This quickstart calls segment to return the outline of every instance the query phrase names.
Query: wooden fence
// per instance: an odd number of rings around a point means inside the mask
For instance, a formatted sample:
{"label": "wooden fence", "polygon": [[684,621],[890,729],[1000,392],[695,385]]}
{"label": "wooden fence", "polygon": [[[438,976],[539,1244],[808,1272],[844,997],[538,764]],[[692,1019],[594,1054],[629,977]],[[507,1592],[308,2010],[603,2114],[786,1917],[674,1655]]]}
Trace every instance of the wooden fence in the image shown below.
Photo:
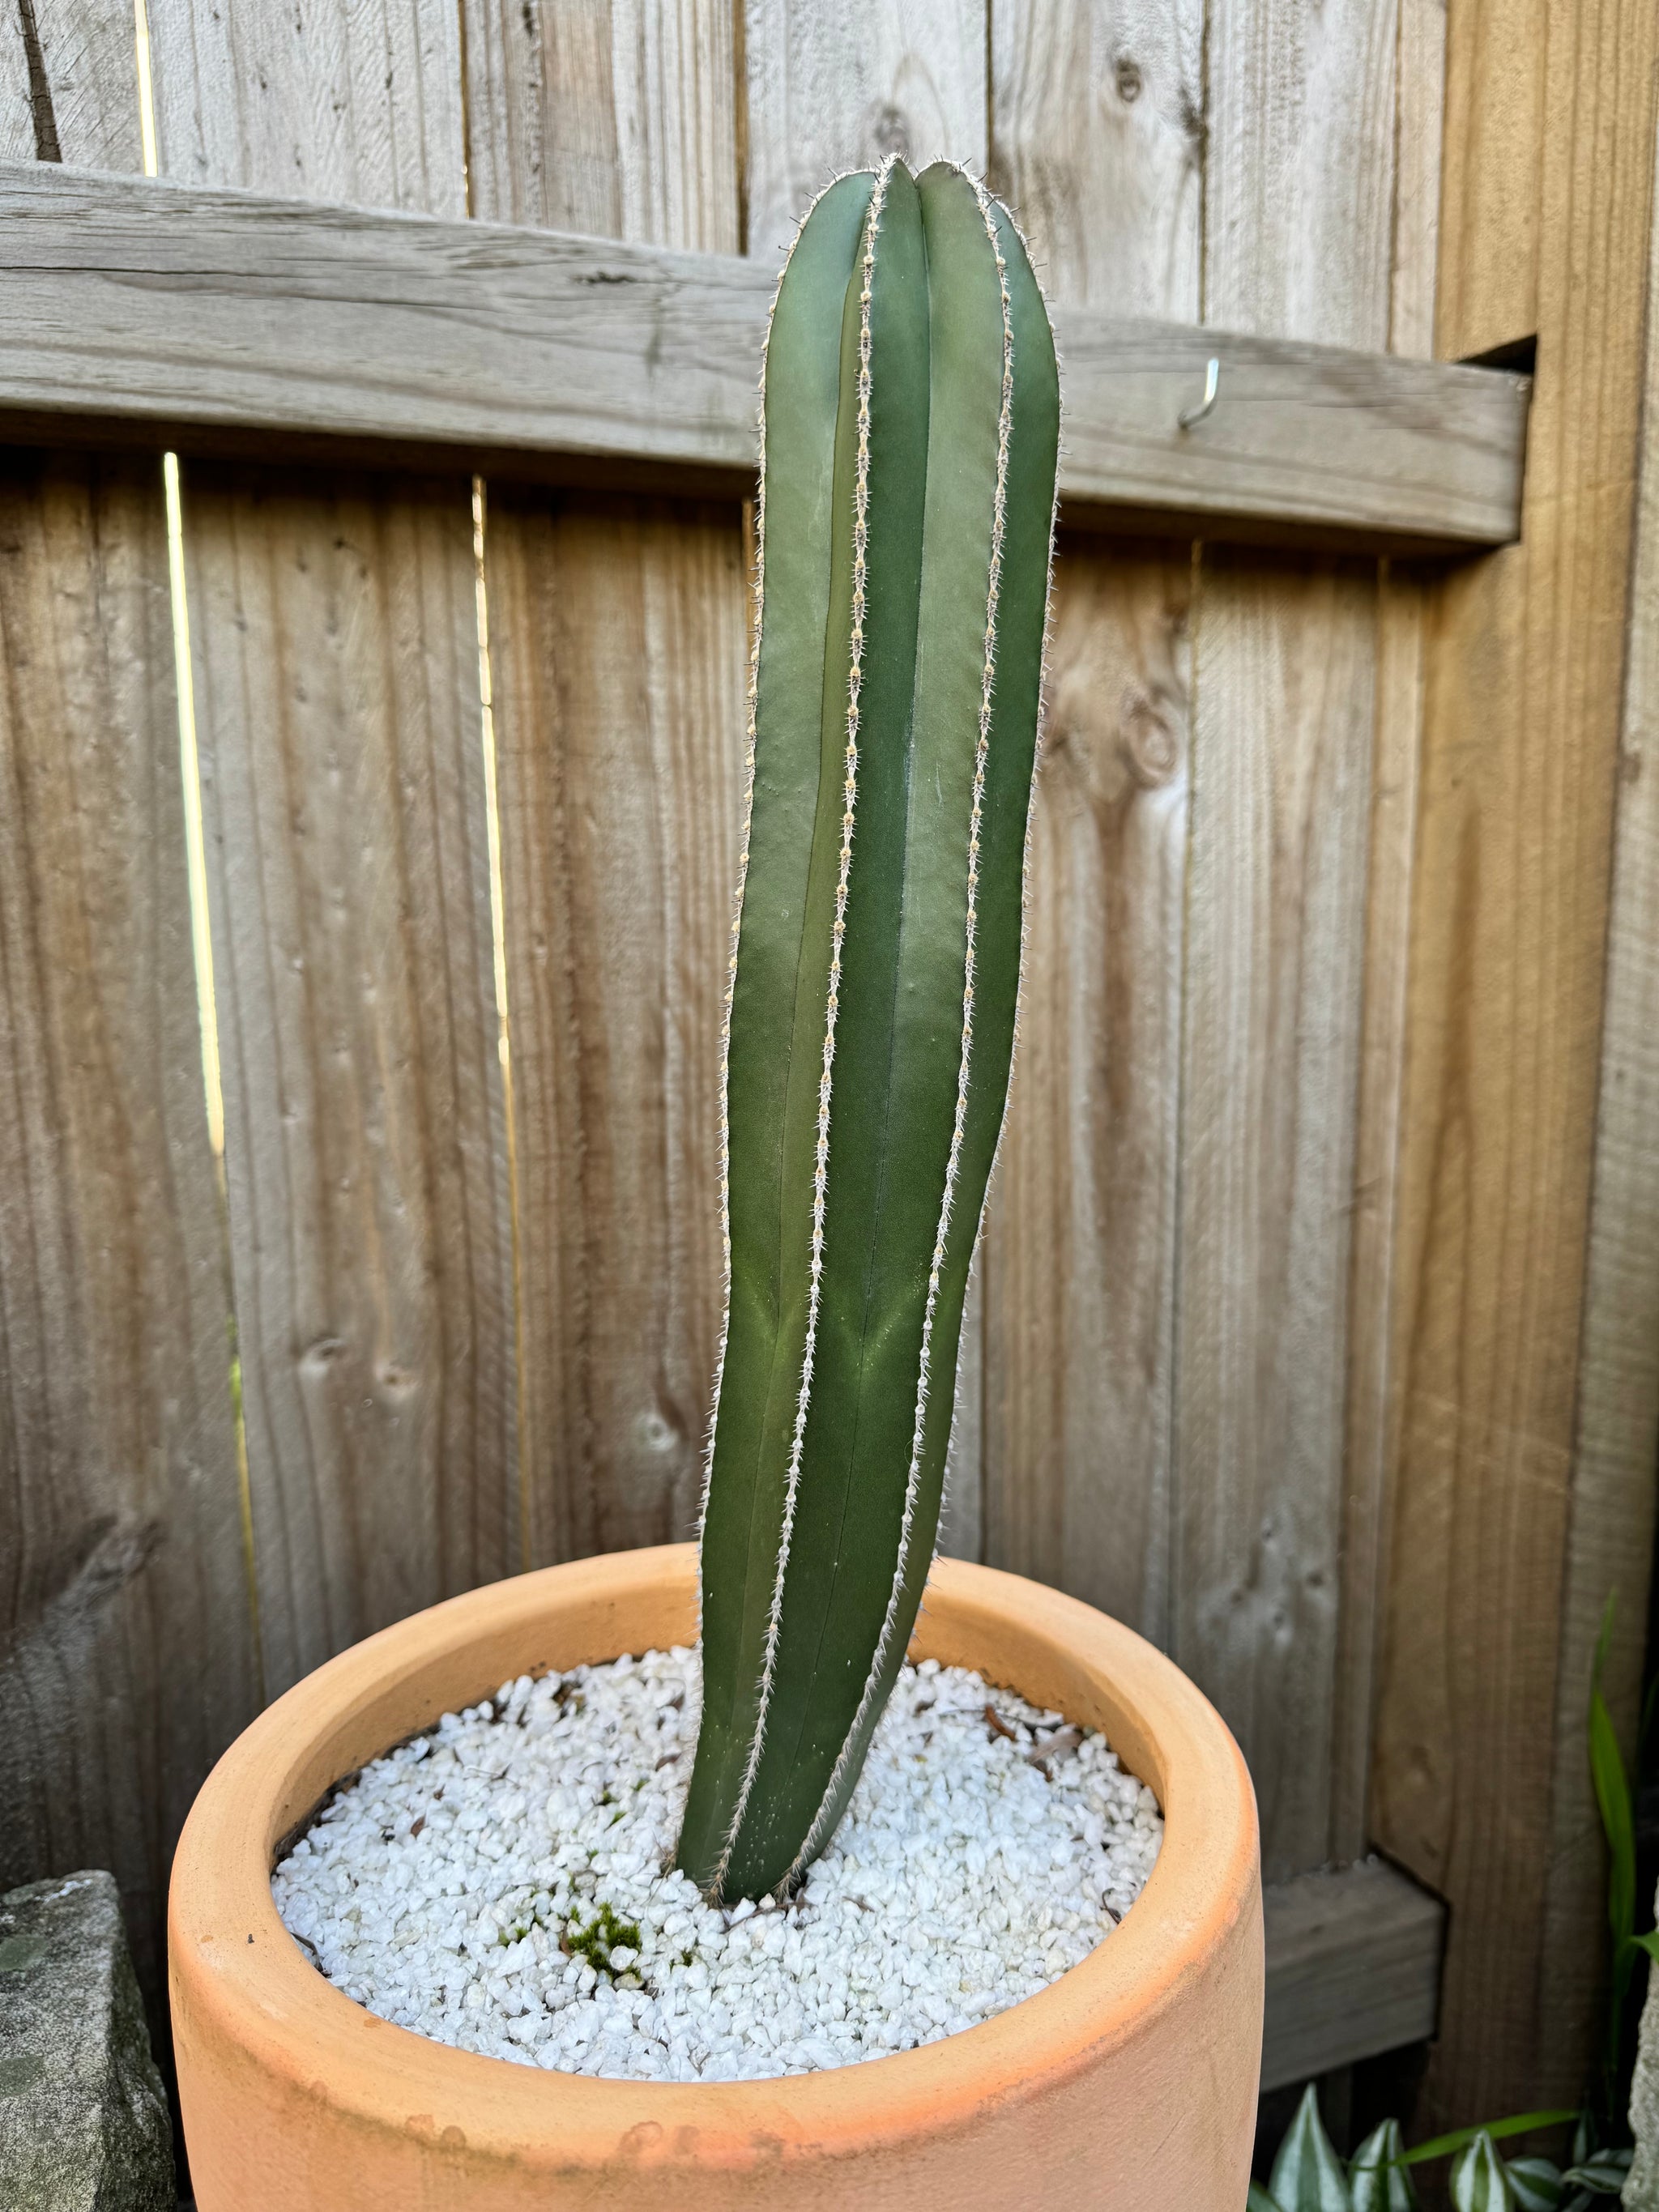
{"label": "wooden fence", "polygon": [[[1428,2109],[1449,2115],[1577,2094],[1597,2003],[1601,1870],[1577,1731],[1601,1598],[1622,1589],[1612,1688],[1628,1728],[1640,1660],[1659,1397],[1659,799],[1646,775],[1659,491],[1639,474],[1659,21],[1634,0],[0,0],[0,1881],[88,1862],[115,1869],[153,1992],[168,1850],[202,1773],[264,1698],[385,1621],[518,1567],[690,1532],[718,1316],[714,1060],[734,849],[746,641],[742,404],[757,313],[799,210],[834,170],[893,149],[982,167],[1026,222],[1075,369],[1021,1060],[969,1328],[948,1540],[1103,1604],[1168,1647],[1222,1705],[1252,1763],[1274,1898],[1277,2079],[1425,2032],[1445,1899],[1451,1908]],[[1516,386],[1376,358],[1535,358],[1530,447],[1516,535]],[[1216,353],[1238,428],[1206,447],[1175,434],[1171,400]],[[1378,1844],[1434,1896],[1358,1864]]]}

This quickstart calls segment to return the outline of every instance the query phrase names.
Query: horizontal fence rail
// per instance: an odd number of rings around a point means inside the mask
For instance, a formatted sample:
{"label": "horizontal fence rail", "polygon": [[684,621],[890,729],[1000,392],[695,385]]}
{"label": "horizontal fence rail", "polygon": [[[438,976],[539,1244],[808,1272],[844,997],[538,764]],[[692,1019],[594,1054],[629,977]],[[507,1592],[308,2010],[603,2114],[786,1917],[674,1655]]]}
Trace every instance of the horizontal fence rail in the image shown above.
{"label": "horizontal fence rail", "polygon": [[[672,252],[544,231],[279,200],[38,164],[0,163],[0,434],[16,441],[171,443],[184,451],[283,451],[321,458],[366,447],[392,465],[486,466],[489,471],[738,489],[755,465],[756,371],[775,270],[733,256]],[[1518,535],[1529,380],[1518,374],[1058,308],[1066,398],[1061,495],[1068,522],[1285,542],[1449,551],[1505,544]]]}
{"label": "horizontal fence rail", "polygon": [[1264,2090],[1283,2087],[1435,2035],[1446,1914],[1444,1905],[1386,1862],[1370,1857],[1338,1870],[1308,1873],[1264,1889],[1267,1996],[1261,2085]]}

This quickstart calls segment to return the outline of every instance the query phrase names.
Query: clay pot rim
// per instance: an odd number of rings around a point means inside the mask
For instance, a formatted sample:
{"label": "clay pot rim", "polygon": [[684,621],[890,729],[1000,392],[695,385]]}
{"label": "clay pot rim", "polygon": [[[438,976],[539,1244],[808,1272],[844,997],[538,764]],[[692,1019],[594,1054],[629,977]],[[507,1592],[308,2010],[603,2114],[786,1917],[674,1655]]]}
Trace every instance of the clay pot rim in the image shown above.
{"label": "clay pot rim", "polygon": [[[1041,2077],[1059,2081],[1102,2062],[1202,1970],[1231,1926],[1249,1908],[1258,1882],[1255,1795],[1242,1756],[1218,1715],[1170,1661],[1127,1628],[1066,1595],[1001,1571],[951,1559],[935,1562],[911,1652],[969,1664],[988,1632],[1010,1637],[1030,1654],[1048,1650],[1060,1672],[1089,1677],[1097,1712],[1066,1715],[1106,1726],[1129,1770],[1152,1784],[1166,1813],[1165,1843],[1140,1897],[1117,1929],[1056,1984],[973,2027],[918,2049],[809,2075],[713,2085],[604,2080],[459,2051],[376,2018],[325,1980],[282,1924],[269,1887],[273,1850],[326,1790],[294,1801],[295,1780],[320,1739],[351,1729],[398,1679],[422,1668],[459,1668],[472,1645],[525,1632],[568,1607],[694,1601],[696,1547],[683,1544],[622,1553],[535,1571],[466,1593],[384,1630],[327,1662],[271,1704],[222,1756],[198,1796],[175,1856],[167,1919],[174,2002],[253,2063],[368,2122],[509,2159],[543,2159],[562,2172],[610,2167],[631,2134],[641,2157],[696,2139],[698,2157],[752,2160],[757,2147],[810,2142],[823,2154],[928,2133]],[[504,1671],[427,1716],[492,1694]],[[998,1678],[991,1661],[987,1679],[1065,1710],[1065,1700]]]}

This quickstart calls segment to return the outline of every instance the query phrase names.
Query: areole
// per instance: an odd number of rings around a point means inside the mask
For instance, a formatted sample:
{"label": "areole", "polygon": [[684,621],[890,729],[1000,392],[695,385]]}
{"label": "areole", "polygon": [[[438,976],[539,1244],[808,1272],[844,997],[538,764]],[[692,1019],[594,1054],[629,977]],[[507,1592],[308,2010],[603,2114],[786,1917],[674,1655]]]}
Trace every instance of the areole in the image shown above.
{"label": "areole", "polygon": [[323,1980],[280,1923],[268,1881],[276,1847],[335,1783],[387,1747],[513,1675],[691,1639],[696,1602],[695,1548],[679,1545],[556,1567],[470,1593],[383,1632],[321,1668],[271,1706],[223,1756],[192,1809],[175,1861],[169,1911],[170,1973],[183,2118],[200,2212],[528,2211],[532,2206],[648,2212],[903,2205],[910,2212],[967,2212],[1005,2206],[1181,2207],[1182,2212],[1239,2212],[1248,2180],[1260,2062],[1263,1966],[1256,1819],[1248,1771],[1220,1718],[1173,1665],[1130,1632],[1073,1599],[1008,1575],[949,1560],[935,1565],[911,1653],[963,1665],[1105,1732],[1164,1806],[1166,1842],[1145,1891],[1121,1928],[1051,1989],[973,2029],[911,2052],[799,2077],[708,2086],[614,2081],[548,2072],[451,2049],[377,2020]]}

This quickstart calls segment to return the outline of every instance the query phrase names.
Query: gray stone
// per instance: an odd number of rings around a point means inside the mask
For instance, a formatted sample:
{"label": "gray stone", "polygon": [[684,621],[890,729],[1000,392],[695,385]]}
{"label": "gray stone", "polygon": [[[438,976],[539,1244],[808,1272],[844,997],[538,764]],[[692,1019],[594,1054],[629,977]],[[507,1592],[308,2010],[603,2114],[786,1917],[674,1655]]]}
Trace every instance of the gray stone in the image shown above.
{"label": "gray stone", "polygon": [[0,1897],[0,2201],[9,2212],[172,2212],[176,2203],[169,2117],[165,2089],[151,2054],[142,2002],[125,1939],[115,1882],[105,1871],[88,1871],[25,1886]]}
{"label": "gray stone", "polygon": [[1622,2203],[1635,2212],[1659,2212],[1659,1968],[1651,1972],[1641,2022],[1638,2057],[1632,2087],[1629,2116],[1636,2146],[1632,2165],[1623,2191]]}

